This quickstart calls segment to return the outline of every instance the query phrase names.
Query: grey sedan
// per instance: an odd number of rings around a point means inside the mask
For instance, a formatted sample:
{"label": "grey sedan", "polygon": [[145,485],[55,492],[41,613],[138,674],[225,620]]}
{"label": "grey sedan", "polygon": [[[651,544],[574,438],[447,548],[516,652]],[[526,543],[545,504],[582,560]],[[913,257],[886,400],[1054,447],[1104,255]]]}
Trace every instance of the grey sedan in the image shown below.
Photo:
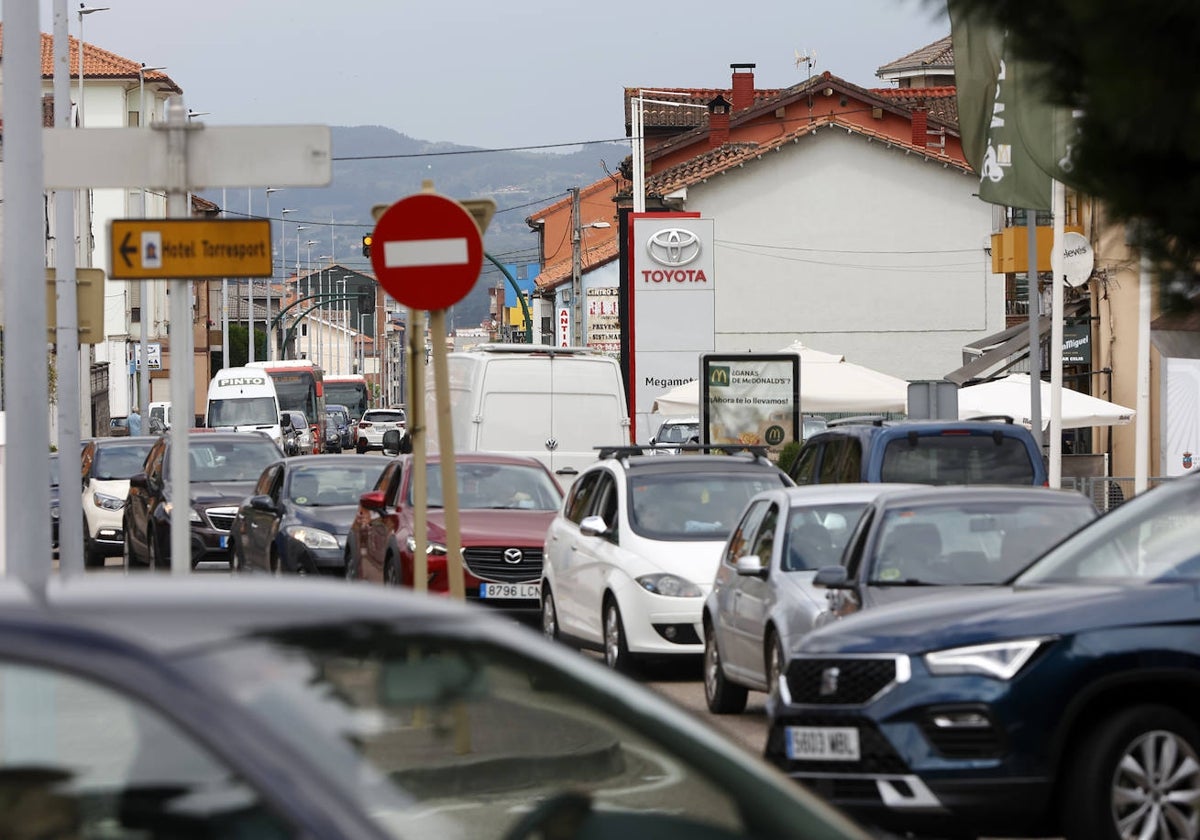
{"label": "grey sedan", "polygon": [[920,489],[922,485],[865,483],[812,485],[763,491],[751,499],[725,546],[712,590],[706,600],[703,619],[705,639],[704,682],[708,708],[715,713],[737,713],[744,710],[749,690],[773,691],[791,643],[811,629],[828,608],[824,592],[813,585],[818,568],[839,563],[844,548],[866,509],[879,495],[902,489]]}

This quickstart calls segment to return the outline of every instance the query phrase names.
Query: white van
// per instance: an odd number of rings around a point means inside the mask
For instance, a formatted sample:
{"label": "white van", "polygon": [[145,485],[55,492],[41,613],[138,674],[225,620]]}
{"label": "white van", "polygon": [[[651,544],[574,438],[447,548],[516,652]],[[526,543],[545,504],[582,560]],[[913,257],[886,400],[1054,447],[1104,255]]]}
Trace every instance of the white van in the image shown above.
{"label": "white van", "polygon": [[171,403],[164,401],[154,401],[149,404],[148,414],[145,416],[146,434],[157,434],[171,430]]}
{"label": "white van", "polygon": [[[569,486],[583,467],[597,459],[597,447],[630,445],[629,416],[619,364],[614,358],[585,348],[564,348],[519,344],[485,344],[471,350],[448,353],[452,424],[456,451],[493,451],[533,456],[544,462],[564,486]],[[426,378],[426,425],[429,430],[428,448],[437,449],[436,408],[432,368]]]}
{"label": "white van", "polygon": [[221,369],[210,381],[207,400],[206,425],[209,429],[240,431],[264,431],[282,448],[283,430],[281,426],[281,414],[273,380],[265,370],[245,367]]}

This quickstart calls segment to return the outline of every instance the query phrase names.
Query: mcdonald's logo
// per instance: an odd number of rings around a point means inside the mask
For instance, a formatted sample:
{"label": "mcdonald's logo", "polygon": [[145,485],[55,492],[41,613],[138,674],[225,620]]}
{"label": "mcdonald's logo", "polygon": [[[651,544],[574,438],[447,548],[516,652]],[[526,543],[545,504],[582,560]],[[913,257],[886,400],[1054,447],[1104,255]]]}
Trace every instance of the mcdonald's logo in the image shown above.
{"label": "mcdonald's logo", "polygon": [[729,366],[716,366],[709,369],[709,379],[708,383],[710,387],[717,386],[729,386],[731,378]]}

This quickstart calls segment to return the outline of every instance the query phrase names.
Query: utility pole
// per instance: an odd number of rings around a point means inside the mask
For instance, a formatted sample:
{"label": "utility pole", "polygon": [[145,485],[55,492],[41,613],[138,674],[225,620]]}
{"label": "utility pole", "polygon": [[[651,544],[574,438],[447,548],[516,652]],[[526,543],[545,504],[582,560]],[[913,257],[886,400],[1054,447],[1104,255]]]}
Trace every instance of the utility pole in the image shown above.
{"label": "utility pole", "polygon": [[572,307],[572,323],[573,345],[578,347],[584,345],[582,319],[583,310],[582,301],[583,297],[582,282],[582,228],[580,204],[580,187],[574,187],[570,189],[572,196],[572,283],[571,287]]}

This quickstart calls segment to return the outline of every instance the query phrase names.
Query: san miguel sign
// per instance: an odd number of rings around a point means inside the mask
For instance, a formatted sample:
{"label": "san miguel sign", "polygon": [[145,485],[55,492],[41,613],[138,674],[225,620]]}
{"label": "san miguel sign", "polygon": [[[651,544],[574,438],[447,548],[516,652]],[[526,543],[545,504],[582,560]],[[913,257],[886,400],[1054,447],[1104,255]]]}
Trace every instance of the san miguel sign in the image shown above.
{"label": "san miguel sign", "polygon": [[716,276],[714,265],[714,220],[683,213],[649,213],[630,216],[628,251],[630,255],[628,280],[631,412],[637,441],[647,440],[653,427],[649,414],[655,399],[669,387],[662,384],[683,382],[695,379],[699,354],[715,350]]}

